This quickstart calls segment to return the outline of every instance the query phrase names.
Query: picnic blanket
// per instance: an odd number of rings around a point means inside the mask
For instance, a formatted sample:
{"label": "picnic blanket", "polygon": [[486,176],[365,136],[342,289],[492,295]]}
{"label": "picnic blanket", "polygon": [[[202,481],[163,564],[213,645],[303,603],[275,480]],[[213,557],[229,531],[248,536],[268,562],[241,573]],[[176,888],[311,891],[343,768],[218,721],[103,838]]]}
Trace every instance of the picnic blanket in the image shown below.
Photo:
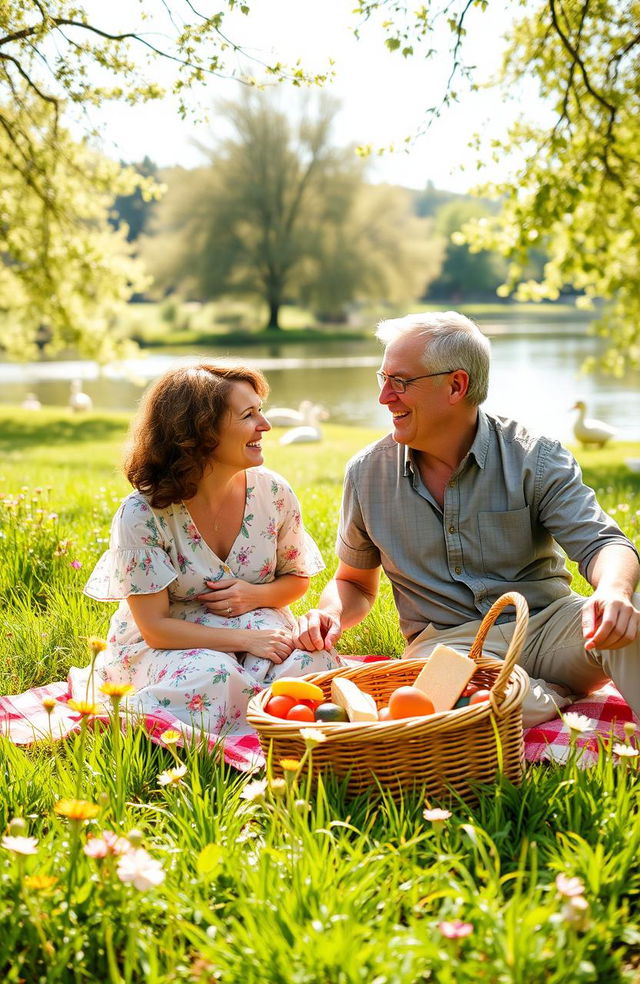
{"label": "picnic blanket", "polygon": [[[32,689],[20,695],[0,697],[0,733],[18,745],[28,745],[41,740],[62,738],[80,727],[80,717],[66,703],[71,696],[67,682],[57,682]],[[599,691],[575,702],[568,710],[591,719],[592,728],[580,736],[577,743],[582,748],[580,764],[588,765],[596,760],[598,753],[598,737],[620,741],[624,740],[624,724],[631,721],[640,726],[640,721],[611,684]],[[529,762],[565,762],[569,751],[569,728],[558,718],[525,731],[525,759]],[[253,771],[263,765],[264,761],[257,736],[252,733],[243,735],[207,735],[210,746],[219,748],[226,762],[240,771]],[[185,741],[201,739],[201,730],[194,730],[165,709],[159,708],[155,713],[140,716],[139,723],[144,727],[152,741],[162,744],[161,736],[164,731],[174,729],[182,733]],[[352,665],[380,661],[387,657],[371,655],[345,658]],[[57,703],[50,717],[42,703],[48,697],[56,698]],[[106,705],[104,715],[96,716],[101,722],[109,719]]]}

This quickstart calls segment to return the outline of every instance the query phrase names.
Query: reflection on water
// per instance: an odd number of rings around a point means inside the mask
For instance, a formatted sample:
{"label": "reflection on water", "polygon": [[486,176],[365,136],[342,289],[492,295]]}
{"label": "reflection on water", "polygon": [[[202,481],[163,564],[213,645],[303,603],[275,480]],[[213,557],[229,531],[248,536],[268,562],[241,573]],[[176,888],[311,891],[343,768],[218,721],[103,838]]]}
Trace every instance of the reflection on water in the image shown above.
{"label": "reflection on water", "polygon": [[[172,365],[224,358],[257,366],[266,371],[271,387],[270,404],[296,406],[306,398],[325,404],[334,422],[388,428],[388,411],[378,405],[375,369],[379,366],[381,349],[375,340],[360,342],[351,340],[344,343],[251,347],[243,349],[178,350],[144,354],[138,358],[110,365],[101,374],[94,362],[46,362],[26,365],[0,364],[0,402],[20,403],[28,392],[34,392],[44,405],[67,405],[70,380],[78,377],[98,408],[128,410],[134,408],[145,385]],[[599,417],[615,427],[621,440],[640,440],[640,372],[630,372],[621,380],[598,373],[583,375],[580,367],[586,358],[599,352],[602,341],[586,334],[581,322],[539,325],[515,320],[490,327],[492,346],[492,373],[487,408],[492,412],[517,418],[529,426],[565,441],[571,440],[572,406],[578,398],[586,401],[589,415]]]}

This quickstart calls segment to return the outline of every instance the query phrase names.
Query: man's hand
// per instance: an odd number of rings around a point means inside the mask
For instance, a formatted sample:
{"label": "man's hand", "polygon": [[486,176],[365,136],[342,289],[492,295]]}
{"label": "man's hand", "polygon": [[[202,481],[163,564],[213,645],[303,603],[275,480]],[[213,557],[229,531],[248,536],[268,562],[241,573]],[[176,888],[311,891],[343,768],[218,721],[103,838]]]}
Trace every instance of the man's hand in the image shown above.
{"label": "man's hand", "polygon": [[635,640],[640,629],[640,613],[634,606],[629,598],[618,593],[596,590],[584,605],[582,615],[582,627],[586,650],[597,649],[612,649],[623,648]]}
{"label": "man's hand", "polygon": [[340,637],[341,633],[340,621],[334,614],[318,609],[311,609],[305,614],[298,617],[298,633],[295,637],[295,647],[305,651],[331,650]]}

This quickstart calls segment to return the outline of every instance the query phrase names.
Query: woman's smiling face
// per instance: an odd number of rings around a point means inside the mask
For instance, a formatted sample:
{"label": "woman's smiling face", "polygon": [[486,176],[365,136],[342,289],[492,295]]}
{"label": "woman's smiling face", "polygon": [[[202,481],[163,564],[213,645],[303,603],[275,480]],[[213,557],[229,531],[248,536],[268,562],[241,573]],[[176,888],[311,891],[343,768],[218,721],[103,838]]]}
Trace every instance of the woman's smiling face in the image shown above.
{"label": "woman's smiling face", "polygon": [[272,428],[262,411],[262,401],[250,384],[244,381],[238,381],[231,384],[228,402],[228,413],[220,428],[217,446],[213,454],[213,463],[244,469],[263,464],[261,440],[263,434]]}

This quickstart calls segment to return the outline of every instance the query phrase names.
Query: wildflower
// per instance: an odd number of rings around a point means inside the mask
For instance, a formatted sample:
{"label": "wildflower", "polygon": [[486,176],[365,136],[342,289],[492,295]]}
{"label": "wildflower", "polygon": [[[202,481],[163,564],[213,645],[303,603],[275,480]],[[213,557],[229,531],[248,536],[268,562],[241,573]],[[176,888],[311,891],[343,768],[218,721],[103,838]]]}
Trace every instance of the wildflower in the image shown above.
{"label": "wildflower", "polygon": [[99,688],[102,693],[114,700],[119,700],[130,695],[135,691],[135,687],[129,683],[118,683],[106,681]]}
{"label": "wildflower", "polygon": [[57,882],[57,878],[53,876],[43,875],[36,875],[38,874],[25,876],[24,881],[25,886],[31,890],[45,892],[50,890]]}
{"label": "wildflower", "polygon": [[310,750],[327,740],[326,736],[323,732],[316,728],[304,728],[300,730],[300,734],[305,744],[306,748]]}
{"label": "wildflower", "polygon": [[92,656],[95,659],[100,652],[106,650],[107,646],[107,642],[99,637],[87,637],[87,643]]}
{"label": "wildflower", "polygon": [[433,809],[425,809],[423,812],[424,819],[433,823],[443,822],[451,817],[452,815],[451,811],[435,808]]}
{"label": "wildflower", "polygon": [[182,764],[173,768],[169,768],[157,777],[160,786],[174,786],[183,785],[182,780],[187,773],[187,769],[186,765]]}
{"label": "wildflower", "polygon": [[42,705],[49,715],[50,715],[58,704],[58,700],[53,697],[44,697],[42,700]]}
{"label": "wildflower", "polygon": [[37,839],[29,836],[18,836],[4,835],[1,842],[2,847],[16,854],[23,855],[32,855],[37,853]]}
{"label": "wildflower", "polygon": [[98,814],[100,809],[98,805],[84,800],[74,799],[63,799],[54,804],[54,810],[56,814],[63,816],[76,821],[82,821],[94,818]]}
{"label": "wildflower", "polygon": [[275,798],[283,798],[286,793],[287,784],[285,780],[280,778],[275,778],[269,782],[269,790]]}
{"label": "wildflower", "polygon": [[562,716],[563,723],[569,728],[572,733],[578,734],[593,730],[594,726],[594,722],[586,716],[575,712],[568,712]]}
{"label": "wildflower", "polygon": [[70,562],[70,566],[75,569],[78,570],[82,568],[82,562],[76,559],[75,559]]}
{"label": "wildflower", "polygon": [[121,856],[131,850],[131,845],[128,839],[120,836],[110,831],[106,831],[99,837],[90,837],[82,850],[89,857],[100,859],[110,855]]}
{"label": "wildflower", "polygon": [[450,921],[443,921],[438,924],[438,928],[442,935],[450,939],[458,939],[463,938],[471,934],[474,928],[472,924],[457,919]]}
{"label": "wildflower", "polygon": [[140,830],[133,829],[125,836],[131,846],[135,848],[139,848],[142,844],[144,840],[144,836]]}
{"label": "wildflower", "polygon": [[311,806],[308,801],[302,798],[297,798],[294,802],[294,809],[300,814],[304,814],[310,812]]}
{"label": "wildflower", "polygon": [[136,848],[121,856],[117,866],[117,874],[122,882],[130,882],[140,891],[145,891],[162,883],[165,877],[165,873],[160,862],[150,856],[147,851],[142,848]]}
{"label": "wildflower", "polygon": [[169,729],[160,734],[160,739],[166,746],[175,745],[181,740],[182,736],[179,732],[173,729]]}
{"label": "wildflower", "polygon": [[294,759],[285,758],[285,759],[280,760],[280,765],[284,772],[298,772],[302,764],[300,760]]}
{"label": "wildflower", "polygon": [[82,717],[89,717],[94,716],[100,713],[101,709],[96,703],[88,701],[83,701],[71,699],[67,703],[67,707],[74,711]]}
{"label": "wildflower", "polygon": [[583,895],[577,895],[568,899],[561,911],[561,915],[564,920],[575,929],[586,929],[588,922],[587,914],[589,909],[589,904]]}
{"label": "wildflower", "polygon": [[577,877],[570,877],[562,873],[557,875],[555,882],[556,887],[558,892],[563,896],[570,898],[582,895],[585,887],[583,881]]}
{"label": "wildflower", "polygon": [[624,723],[624,734],[627,739],[631,738],[637,730],[637,725],[633,722],[629,721]]}
{"label": "wildflower", "polygon": [[613,752],[622,758],[636,758],[639,754],[638,750],[630,745],[619,743],[613,745]]}
{"label": "wildflower", "polygon": [[267,783],[266,780],[254,780],[246,785],[240,794],[241,798],[251,802],[259,802],[263,800],[266,790]]}

